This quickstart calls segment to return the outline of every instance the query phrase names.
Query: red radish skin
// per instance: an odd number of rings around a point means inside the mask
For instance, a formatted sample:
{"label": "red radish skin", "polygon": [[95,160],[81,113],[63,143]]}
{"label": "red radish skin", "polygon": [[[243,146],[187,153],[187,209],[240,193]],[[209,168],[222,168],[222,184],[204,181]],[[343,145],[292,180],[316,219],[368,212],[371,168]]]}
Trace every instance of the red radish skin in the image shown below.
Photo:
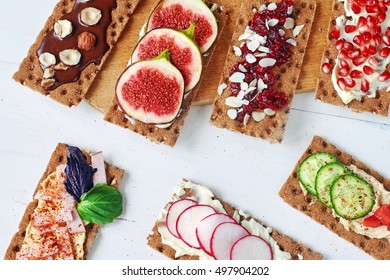
{"label": "red radish skin", "polygon": [[157,57],[160,53],[166,49],[170,50],[170,60],[174,66],[178,68],[184,77],[185,87],[185,91],[187,92],[193,89],[198,83],[200,79],[202,71],[202,56],[199,49],[195,43],[182,32],[167,28],[160,28],[149,31],[139,42],[132,55],[132,63]]}
{"label": "red radish skin", "polygon": [[189,207],[196,205],[198,203],[194,200],[188,199],[181,199],[183,200],[174,201],[176,202],[172,203],[167,212],[166,221],[166,226],[168,230],[171,234],[177,238],[180,238],[176,230],[176,226],[177,220],[179,216],[183,211]]}
{"label": "red radish skin", "polygon": [[216,213],[208,216],[201,221],[196,229],[196,235],[199,243],[202,250],[211,256],[212,255],[211,250],[210,243],[212,235],[216,227],[222,223],[229,222],[234,223],[236,222],[233,218],[226,214],[220,213]]}
{"label": "red radish skin", "polygon": [[168,27],[183,30],[187,29],[191,23],[196,23],[195,34],[195,39],[202,53],[205,53],[211,46],[215,40],[218,32],[218,26],[215,17],[211,11],[202,0],[162,0],[157,6],[150,16],[148,23],[148,30],[150,30],[161,27]]}
{"label": "red radish skin", "polygon": [[235,242],[231,249],[230,254],[230,259],[233,260],[273,260],[273,255],[271,247],[267,241],[258,236],[250,235],[242,238]]}
{"label": "red radish skin", "polygon": [[176,226],[176,230],[178,234],[180,239],[189,246],[196,249],[200,249],[201,248],[199,244],[198,240],[196,236],[196,229],[200,222],[202,220],[206,217],[216,212],[211,206],[203,204],[199,204],[197,205],[191,206],[184,210],[179,216],[177,220]]}
{"label": "red radish skin", "polygon": [[232,247],[235,242],[245,236],[250,235],[250,233],[242,226],[236,223],[222,223],[216,227],[212,235],[211,241],[211,250],[213,257],[217,260],[230,260],[230,252]]}

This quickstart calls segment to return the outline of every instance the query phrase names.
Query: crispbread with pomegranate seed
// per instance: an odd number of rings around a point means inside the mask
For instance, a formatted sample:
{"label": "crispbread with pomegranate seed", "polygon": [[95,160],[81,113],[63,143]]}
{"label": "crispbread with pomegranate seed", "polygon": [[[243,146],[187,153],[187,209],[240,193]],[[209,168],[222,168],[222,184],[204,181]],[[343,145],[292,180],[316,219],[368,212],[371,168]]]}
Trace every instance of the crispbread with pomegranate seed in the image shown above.
{"label": "crispbread with pomegranate seed", "polygon": [[[301,243],[298,243],[290,237],[279,232],[273,228],[268,227],[271,231],[270,236],[276,241],[282,251],[287,252],[291,254],[292,259],[296,260],[300,259],[311,260],[319,260],[323,258],[321,254],[312,250]],[[165,222],[157,221],[152,229],[152,233],[147,238],[150,247],[162,253],[170,259],[179,260],[196,260],[200,258],[197,256],[183,255],[175,258],[176,253],[175,249],[163,243],[161,235],[158,229],[159,226],[165,226]],[[252,220],[250,216],[226,202],[215,196],[214,195],[213,200],[218,200],[222,205],[227,214],[231,217],[233,217],[235,212],[238,217],[240,223],[245,220]],[[186,183],[192,183],[183,178],[183,188],[184,192],[177,199],[181,199],[190,198],[193,194],[191,188],[186,188]],[[165,212],[175,200],[174,197],[171,202],[167,203],[163,210]],[[253,219],[265,227],[267,227],[257,219],[253,218]]]}
{"label": "crispbread with pomegranate seed", "polygon": [[[17,252],[20,250],[25,236],[27,227],[30,222],[30,218],[38,204],[38,200],[34,199],[31,203],[28,204],[18,227],[18,232],[15,233],[5,254],[4,259],[9,260],[15,260]],[[65,144],[59,143],[52,154],[49,162],[33,194],[33,198],[41,187],[41,183],[51,174],[56,171],[57,166],[67,163],[67,150],[68,146]],[[112,186],[118,188],[120,185],[125,172],[121,169],[107,163],[105,164],[106,170],[107,182]],[[85,226],[86,232],[86,239],[84,245],[84,257],[86,259],[92,248],[93,244],[101,225],[91,223]],[[84,153],[90,163],[90,155],[86,152]]]}
{"label": "crispbread with pomegranate seed", "polygon": [[305,196],[300,186],[297,174],[298,168],[301,162],[311,154],[319,152],[327,152],[332,154],[343,164],[347,166],[351,164],[362,170],[373,177],[385,186],[386,190],[390,191],[390,180],[385,178],[348,154],[342,151],[328,142],[315,135],[311,143],[297,163],[292,173],[284,184],[279,193],[283,200],[291,206],[307,215],[319,223],[323,225],[341,237],[363,250],[368,254],[377,259],[390,259],[390,244],[388,240],[384,238],[380,239],[373,239],[354,232],[346,230],[340,222],[338,217],[334,217],[332,213],[332,209],[323,205],[313,196],[309,194]]}
{"label": "crispbread with pomegranate seed", "polygon": [[[318,68],[319,74],[316,90],[316,99],[320,100],[323,102],[342,107],[347,107],[356,112],[370,112],[385,116],[388,116],[390,100],[390,95],[385,89],[377,90],[377,94],[376,98],[369,98],[363,97],[362,101],[354,100],[348,104],[344,104],[334,87],[331,77],[331,74],[325,74]],[[327,34],[327,45],[323,52],[322,62],[328,61],[333,67],[335,64],[335,60],[337,57],[338,52],[335,44],[337,40],[335,39],[331,39],[329,35],[332,29],[335,25],[335,21],[339,16],[344,15],[344,5],[337,0],[333,0],[332,11]]]}
{"label": "crispbread with pomegranate seed", "polygon": [[[255,122],[251,117],[246,125],[238,121],[232,119],[226,114],[230,107],[225,104],[225,99],[231,95],[229,88],[229,74],[230,68],[242,58],[235,55],[233,49],[229,48],[227,58],[222,76],[220,80],[220,84],[227,84],[227,87],[222,94],[215,99],[212,111],[210,123],[215,126],[242,133],[250,136],[262,138],[273,143],[282,141],[285,128],[291,104],[297,84],[307,44],[309,37],[316,8],[316,2],[312,0],[299,0],[293,2],[293,8],[292,17],[294,18],[296,25],[305,25],[297,37],[293,37],[292,32],[293,29],[286,30],[286,37],[292,38],[297,42],[297,46],[292,46],[290,60],[280,67],[274,66],[273,69],[277,80],[275,85],[278,90],[286,94],[288,99],[288,103],[286,107],[277,111],[275,115],[271,116],[266,116],[261,122]],[[258,10],[261,5],[269,2],[264,1],[252,0],[242,2],[241,15],[238,19],[236,30],[232,38],[232,45],[239,46],[240,42],[238,39],[244,32],[248,23],[252,19],[254,8]]]}
{"label": "crispbread with pomegranate seed", "polygon": [[[111,106],[105,116],[105,120],[112,123],[129,129],[144,136],[150,140],[157,143],[163,143],[169,146],[174,146],[180,134],[180,131],[185,119],[189,112],[191,104],[195,97],[201,85],[204,71],[212,60],[213,53],[225,26],[228,16],[228,10],[221,8],[224,6],[220,6],[213,12],[217,20],[218,26],[218,34],[216,40],[213,45],[207,53],[207,55],[202,57],[203,61],[203,69],[201,79],[195,88],[187,95],[183,101],[180,114],[168,128],[159,128],[152,124],[148,124],[137,121],[134,125],[119,108],[116,98],[114,98]],[[212,1],[215,2],[219,1]]]}
{"label": "crispbread with pomegranate seed", "polygon": [[46,90],[41,84],[43,77],[43,71],[40,66],[37,53],[45,37],[48,33],[53,31],[54,24],[65,15],[71,12],[77,0],[60,0],[56,5],[51,15],[46,22],[42,30],[37,37],[35,42],[30,48],[26,57],[20,65],[18,71],[14,74],[13,79],[30,88],[46,96],[49,96],[56,101],[70,107],[71,106],[79,104],[86,94],[91,85],[110,53],[115,44],[119,38],[129,19],[138,4],[139,0],[116,0],[117,7],[111,12],[111,22],[107,28],[106,37],[106,42],[109,48],[102,58],[99,64],[91,63],[82,71],[80,76],[75,82],[65,83],[52,90]]}

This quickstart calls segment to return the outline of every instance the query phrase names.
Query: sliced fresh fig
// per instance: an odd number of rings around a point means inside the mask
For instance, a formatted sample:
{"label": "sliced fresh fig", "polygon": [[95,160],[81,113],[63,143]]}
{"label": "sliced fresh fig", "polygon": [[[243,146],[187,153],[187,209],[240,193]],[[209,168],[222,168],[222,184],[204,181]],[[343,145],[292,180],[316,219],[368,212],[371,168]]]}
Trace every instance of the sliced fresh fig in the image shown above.
{"label": "sliced fresh fig", "polygon": [[258,236],[248,235],[236,241],[232,247],[230,254],[230,259],[233,260],[272,260],[273,258],[272,250],[269,244],[265,240]]}
{"label": "sliced fresh fig", "polygon": [[194,88],[198,83],[200,79],[202,71],[202,56],[198,47],[191,37],[194,33],[195,25],[191,24],[188,30],[184,31],[179,31],[169,28],[159,28],[149,31],[138,43],[132,55],[131,62],[133,63],[142,60],[150,59],[158,56],[164,49],[169,49],[171,56],[170,60],[172,64],[178,68],[184,77],[185,85],[185,91],[188,92]]}
{"label": "sliced fresh fig", "polygon": [[191,23],[196,23],[195,34],[195,39],[202,53],[205,53],[212,45],[217,37],[218,29],[216,18],[208,6],[201,0],[162,0],[158,4],[148,20],[147,31],[161,27],[168,27],[183,30],[188,29]]}
{"label": "sliced fresh fig", "polygon": [[157,57],[150,60],[140,61],[127,67],[117,81],[116,90],[116,95],[119,106],[124,113],[132,118],[148,124],[164,124],[172,122],[178,115],[183,101],[185,84],[183,76],[180,72],[169,60],[170,53],[169,50],[165,50]]}
{"label": "sliced fresh fig", "polygon": [[174,236],[178,238],[180,238],[177,232],[176,227],[177,220],[180,214],[186,209],[191,206],[193,206],[197,204],[197,202],[193,200],[189,199],[180,199],[182,200],[178,200],[173,203],[172,203],[167,212],[166,221],[166,226],[169,232]]}

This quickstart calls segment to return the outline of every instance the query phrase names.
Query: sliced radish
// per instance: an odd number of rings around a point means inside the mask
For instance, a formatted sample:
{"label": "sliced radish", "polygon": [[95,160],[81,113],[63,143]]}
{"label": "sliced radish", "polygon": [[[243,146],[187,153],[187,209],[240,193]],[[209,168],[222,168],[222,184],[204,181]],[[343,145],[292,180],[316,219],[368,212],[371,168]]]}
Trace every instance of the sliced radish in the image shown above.
{"label": "sliced radish", "polygon": [[196,205],[197,203],[196,201],[189,199],[184,199],[176,201],[169,207],[167,214],[166,219],[166,226],[169,232],[174,236],[178,238],[180,238],[176,230],[176,226],[177,220],[179,216],[183,211],[189,207]]}
{"label": "sliced radish", "polygon": [[201,221],[196,229],[196,233],[198,241],[202,250],[206,252],[207,254],[212,255],[210,245],[210,241],[214,230],[218,225],[222,223],[229,222],[235,223],[236,221],[231,217],[225,214],[221,213],[215,213],[208,216]]}
{"label": "sliced radish", "polygon": [[217,226],[214,231],[212,235],[210,243],[211,245],[211,250],[212,254],[216,260],[230,260],[230,252],[232,247],[235,242],[245,236],[250,235],[248,231],[242,226],[236,223],[232,223],[228,222],[229,223],[223,223]]}
{"label": "sliced radish", "polygon": [[176,230],[179,236],[182,240],[185,243],[189,246],[197,249],[201,249],[196,235],[196,229],[200,222],[202,220],[206,217],[216,212],[211,206],[202,204],[197,205],[191,206],[183,211],[179,216],[177,220],[176,226]]}
{"label": "sliced radish", "polygon": [[250,235],[243,237],[234,243],[231,249],[230,254],[230,259],[233,260],[272,260],[273,258],[272,250],[269,244],[265,240],[258,236]]}
{"label": "sliced radish", "polygon": [[97,169],[93,176],[93,184],[95,185],[99,183],[102,183],[107,184],[106,173],[105,169],[105,165],[102,152],[97,152],[91,156],[91,159],[92,167]]}

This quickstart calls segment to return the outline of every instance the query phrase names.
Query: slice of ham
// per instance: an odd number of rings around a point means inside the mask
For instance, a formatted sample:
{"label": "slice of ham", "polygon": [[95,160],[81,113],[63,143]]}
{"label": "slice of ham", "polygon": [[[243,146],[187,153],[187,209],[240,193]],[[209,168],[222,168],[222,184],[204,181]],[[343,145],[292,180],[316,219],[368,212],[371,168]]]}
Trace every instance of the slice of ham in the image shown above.
{"label": "slice of ham", "polygon": [[98,170],[94,173],[93,178],[93,184],[95,185],[99,183],[102,183],[107,184],[107,180],[106,176],[105,165],[104,161],[103,154],[102,152],[98,152],[94,154],[91,157],[92,168],[96,168]]}

